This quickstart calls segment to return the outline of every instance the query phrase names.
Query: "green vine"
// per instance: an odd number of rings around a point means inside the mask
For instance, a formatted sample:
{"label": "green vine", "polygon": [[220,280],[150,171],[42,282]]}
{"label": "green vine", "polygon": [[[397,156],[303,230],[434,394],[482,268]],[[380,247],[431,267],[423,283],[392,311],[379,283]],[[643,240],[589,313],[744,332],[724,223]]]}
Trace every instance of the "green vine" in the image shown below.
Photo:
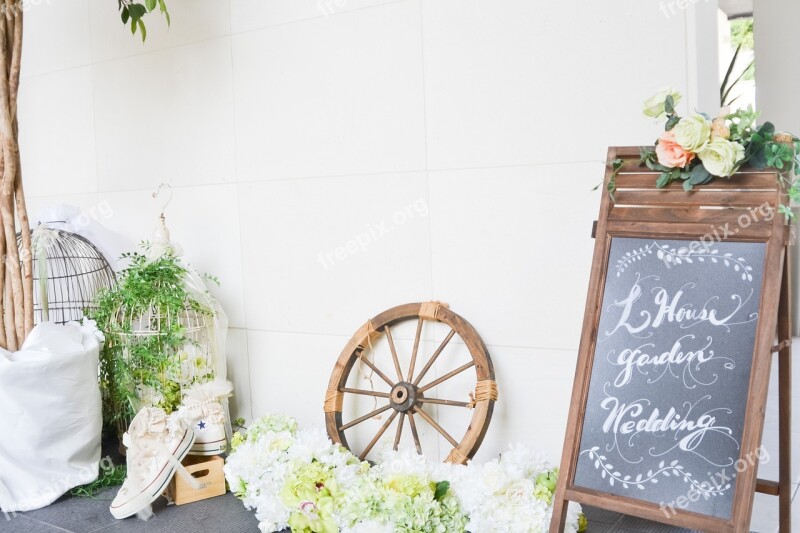
{"label": "green vine", "polygon": [[[618,158],[607,163],[611,170],[606,188],[612,201],[615,201],[614,195],[616,190],[616,180],[624,164],[624,159]],[[592,189],[593,190],[598,190],[602,182]]]}

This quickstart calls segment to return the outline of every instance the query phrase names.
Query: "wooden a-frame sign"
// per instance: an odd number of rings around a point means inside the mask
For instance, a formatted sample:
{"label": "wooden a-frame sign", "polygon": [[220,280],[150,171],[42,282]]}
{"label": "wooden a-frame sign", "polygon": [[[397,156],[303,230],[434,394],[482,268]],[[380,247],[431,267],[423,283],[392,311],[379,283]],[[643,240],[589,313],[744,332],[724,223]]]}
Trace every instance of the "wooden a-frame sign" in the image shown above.
{"label": "wooden a-frame sign", "polygon": [[[659,173],[640,165],[638,147],[610,148],[605,184],[613,177],[611,161],[622,159],[613,200],[604,188],[596,229],[594,254],[570,410],[550,533],[563,531],[569,501],[678,526],[717,533],[748,531],[755,491],[780,497],[780,533],[790,533],[791,309],[788,259],[789,227],[777,209],[786,196],[776,171],[744,168],[729,179],[717,179],[688,193],[677,182],[661,190],[654,186]],[[761,447],[772,354],[779,353],[779,457],[772,457]],[[757,479],[758,465],[778,460],[779,481]]]}

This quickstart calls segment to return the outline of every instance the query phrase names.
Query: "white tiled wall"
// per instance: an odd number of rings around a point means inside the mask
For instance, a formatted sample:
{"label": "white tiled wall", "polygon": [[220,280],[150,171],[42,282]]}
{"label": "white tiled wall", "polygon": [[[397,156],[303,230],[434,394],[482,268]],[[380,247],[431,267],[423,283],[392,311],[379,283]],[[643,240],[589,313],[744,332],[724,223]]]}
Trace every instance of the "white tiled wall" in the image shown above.
{"label": "white tiled wall", "polygon": [[[34,3],[26,14],[25,52],[20,103],[21,147],[31,209],[63,201],[89,209],[105,201],[114,213],[100,222],[137,242],[151,235],[161,203],[150,196],[157,183],[172,182],[175,196],[166,213],[170,228],[198,270],[219,275],[223,286],[214,290],[230,317],[229,364],[237,390],[234,409],[247,418],[271,411],[289,411],[305,423],[322,423],[322,399],[332,367],[345,341],[367,318],[393,305],[426,299],[444,300],[478,328],[493,356],[502,395],[481,457],[494,456],[512,441],[522,441],[559,459],[593,246],[589,234],[600,196],[590,189],[601,180],[607,145],[643,144],[654,139],[658,127],[640,116],[640,102],[665,84],[686,92],[687,109],[697,100],[695,74],[686,69],[686,58],[697,53],[689,38],[687,11],[666,18],[655,2],[636,0],[168,0],[173,26],[150,16],[146,45],[121,25],[114,1],[58,0]],[[449,371],[445,360],[435,370]]]}

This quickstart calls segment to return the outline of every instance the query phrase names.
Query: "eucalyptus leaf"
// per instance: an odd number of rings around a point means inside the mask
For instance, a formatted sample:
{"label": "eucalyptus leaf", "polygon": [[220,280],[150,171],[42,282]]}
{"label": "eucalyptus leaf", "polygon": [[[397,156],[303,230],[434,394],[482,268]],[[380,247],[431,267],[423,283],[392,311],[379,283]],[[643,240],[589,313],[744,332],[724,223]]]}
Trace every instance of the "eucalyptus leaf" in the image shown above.
{"label": "eucalyptus leaf", "polygon": [[711,179],[711,175],[705,168],[702,164],[697,164],[692,170],[689,175],[689,180],[692,185],[698,185],[706,183]]}
{"label": "eucalyptus leaf", "polygon": [[771,137],[775,132],[775,127],[773,123],[767,121],[758,129],[758,133],[763,136],[765,140]]}
{"label": "eucalyptus leaf", "polygon": [[665,125],[665,131],[671,131],[680,121],[680,117],[676,115],[671,115],[673,116],[670,116]]}
{"label": "eucalyptus leaf", "polygon": [[665,110],[667,114],[672,115],[675,113],[674,105],[675,105],[674,99],[672,95],[667,95],[666,99],[665,100]]}

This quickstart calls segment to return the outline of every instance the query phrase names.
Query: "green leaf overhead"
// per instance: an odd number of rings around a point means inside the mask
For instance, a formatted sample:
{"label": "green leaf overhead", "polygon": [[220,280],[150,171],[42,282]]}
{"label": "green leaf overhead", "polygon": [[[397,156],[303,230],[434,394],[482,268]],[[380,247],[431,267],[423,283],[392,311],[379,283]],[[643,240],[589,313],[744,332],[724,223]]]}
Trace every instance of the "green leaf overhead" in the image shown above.
{"label": "green leaf overhead", "polygon": [[143,0],[143,3],[132,0],[117,0],[121,18],[124,25],[130,23],[131,34],[135,34],[139,31],[144,42],[147,36],[147,29],[144,21],[144,17],[155,10],[156,6],[159,6],[159,11],[166,21],[168,26],[171,23],[169,14],[165,0]]}

